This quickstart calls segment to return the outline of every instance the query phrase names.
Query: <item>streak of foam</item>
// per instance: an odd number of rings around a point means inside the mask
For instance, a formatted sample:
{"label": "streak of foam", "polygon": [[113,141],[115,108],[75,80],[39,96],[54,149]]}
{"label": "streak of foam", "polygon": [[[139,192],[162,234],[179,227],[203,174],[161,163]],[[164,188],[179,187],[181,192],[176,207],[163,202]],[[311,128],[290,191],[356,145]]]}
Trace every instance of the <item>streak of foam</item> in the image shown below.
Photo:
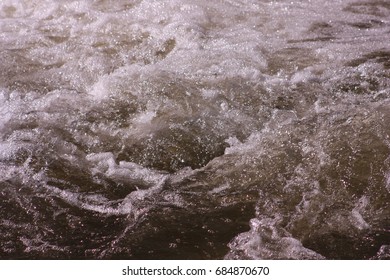
{"label": "streak of foam", "polygon": [[167,177],[167,175],[160,172],[154,171],[134,163],[121,161],[119,164],[116,164],[112,153],[102,153],[98,154],[89,154],[86,159],[94,165],[91,169],[94,174],[102,174],[116,182],[120,182],[130,184],[136,184],[137,190],[130,192],[124,199],[114,200],[107,199],[104,195],[75,192],[58,188],[50,185],[46,186],[52,194],[57,196],[72,205],[83,209],[107,215],[126,215],[130,214],[134,217],[138,217],[148,211],[149,207],[153,206],[152,201],[148,201],[152,196],[161,191]]}
{"label": "streak of foam", "polygon": [[50,193],[60,198],[70,204],[78,208],[98,213],[110,216],[119,215],[130,215],[135,219],[139,218],[143,214],[147,212],[152,205],[147,201],[150,196],[160,190],[161,186],[156,186],[146,190],[139,190],[131,192],[130,194],[123,199],[119,200],[109,200],[102,195],[78,193],[60,189],[52,186],[46,186]]}
{"label": "streak of foam", "polygon": [[145,185],[147,186],[152,185],[161,186],[167,177],[167,174],[144,167],[135,163],[130,162],[120,161],[118,165],[115,161],[114,155],[110,152],[106,153],[90,154],[86,156],[87,160],[93,164],[92,171],[94,174],[101,173],[115,181],[120,182],[128,182],[126,183],[137,182],[141,185],[139,186]]}

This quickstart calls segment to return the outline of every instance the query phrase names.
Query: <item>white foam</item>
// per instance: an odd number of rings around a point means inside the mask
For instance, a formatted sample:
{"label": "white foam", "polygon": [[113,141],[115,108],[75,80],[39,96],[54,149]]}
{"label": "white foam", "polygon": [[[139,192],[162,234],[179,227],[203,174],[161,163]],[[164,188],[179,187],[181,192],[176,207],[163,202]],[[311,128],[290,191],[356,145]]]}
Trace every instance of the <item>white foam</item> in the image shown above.
{"label": "white foam", "polygon": [[166,178],[167,178],[167,174],[144,167],[138,164],[132,162],[120,161],[118,165],[113,154],[109,152],[106,153],[90,154],[86,156],[86,159],[93,164],[91,169],[93,173],[102,173],[109,178],[117,182],[124,182],[131,183],[138,182],[139,184],[143,184],[147,186],[161,186]]}
{"label": "white foam", "polygon": [[389,193],[390,193],[390,171],[388,174],[387,172],[386,179],[386,188]]}
{"label": "white foam", "polygon": [[313,251],[304,247],[300,241],[292,237],[278,225],[277,219],[254,219],[250,220],[251,231],[238,235],[229,245],[231,252],[226,255],[225,258],[230,259],[242,258],[247,259],[323,259],[324,257]]}
{"label": "white foam", "polygon": [[360,230],[366,229],[370,228],[370,225],[364,219],[361,213],[364,212],[365,208],[369,205],[369,198],[365,196],[362,196],[359,200],[355,208],[353,209],[351,214],[352,222],[355,226],[357,228]]}
{"label": "white foam", "polygon": [[222,192],[230,188],[231,187],[229,183],[227,183],[225,184],[212,189],[213,190],[209,191],[209,194],[217,194]]}
{"label": "white foam", "polygon": [[141,190],[133,191],[123,199],[115,200],[110,200],[102,195],[83,193],[78,193],[67,190],[63,190],[53,186],[47,185],[44,187],[49,190],[51,194],[59,197],[68,203],[79,208],[90,211],[107,215],[131,215],[132,218],[137,219],[148,211],[149,208],[153,206],[146,200],[155,193],[160,191],[161,186],[155,186],[145,190]]}

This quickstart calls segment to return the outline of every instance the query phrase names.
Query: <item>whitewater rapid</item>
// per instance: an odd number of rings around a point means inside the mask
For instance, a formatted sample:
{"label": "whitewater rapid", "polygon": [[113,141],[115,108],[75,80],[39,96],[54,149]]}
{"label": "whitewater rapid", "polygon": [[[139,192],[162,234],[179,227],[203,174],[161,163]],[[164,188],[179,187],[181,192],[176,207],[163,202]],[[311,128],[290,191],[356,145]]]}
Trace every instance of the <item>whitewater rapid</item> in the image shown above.
{"label": "whitewater rapid", "polygon": [[155,0],[2,0],[0,6],[0,259],[344,259],[389,259],[390,255],[390,7],[389,1],[251,0]]}

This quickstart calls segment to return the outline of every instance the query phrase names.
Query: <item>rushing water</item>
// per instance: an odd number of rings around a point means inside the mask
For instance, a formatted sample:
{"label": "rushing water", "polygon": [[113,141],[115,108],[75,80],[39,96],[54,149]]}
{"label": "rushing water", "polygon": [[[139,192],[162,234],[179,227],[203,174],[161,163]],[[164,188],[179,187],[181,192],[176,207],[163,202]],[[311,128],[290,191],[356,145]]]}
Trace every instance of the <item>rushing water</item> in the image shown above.
{"label": "rushing water", "polygon": [[0,0],[0,258],[55,259],[99,259],[383,259],[390,258],[390,2],[386,0],[273,0]]}

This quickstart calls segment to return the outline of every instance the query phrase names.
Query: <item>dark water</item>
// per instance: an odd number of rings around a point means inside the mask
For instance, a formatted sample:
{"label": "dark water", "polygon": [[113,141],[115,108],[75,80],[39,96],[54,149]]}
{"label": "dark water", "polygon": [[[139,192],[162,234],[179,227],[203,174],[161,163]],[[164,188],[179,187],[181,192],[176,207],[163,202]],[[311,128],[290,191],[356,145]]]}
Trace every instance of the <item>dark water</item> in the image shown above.
{"label": "dark water", "polygon": [[390,1],[273,1],[265,0],[187,1],[31,0],[4,0],[0,5],[0,259],[346,259],[390,259]]}

